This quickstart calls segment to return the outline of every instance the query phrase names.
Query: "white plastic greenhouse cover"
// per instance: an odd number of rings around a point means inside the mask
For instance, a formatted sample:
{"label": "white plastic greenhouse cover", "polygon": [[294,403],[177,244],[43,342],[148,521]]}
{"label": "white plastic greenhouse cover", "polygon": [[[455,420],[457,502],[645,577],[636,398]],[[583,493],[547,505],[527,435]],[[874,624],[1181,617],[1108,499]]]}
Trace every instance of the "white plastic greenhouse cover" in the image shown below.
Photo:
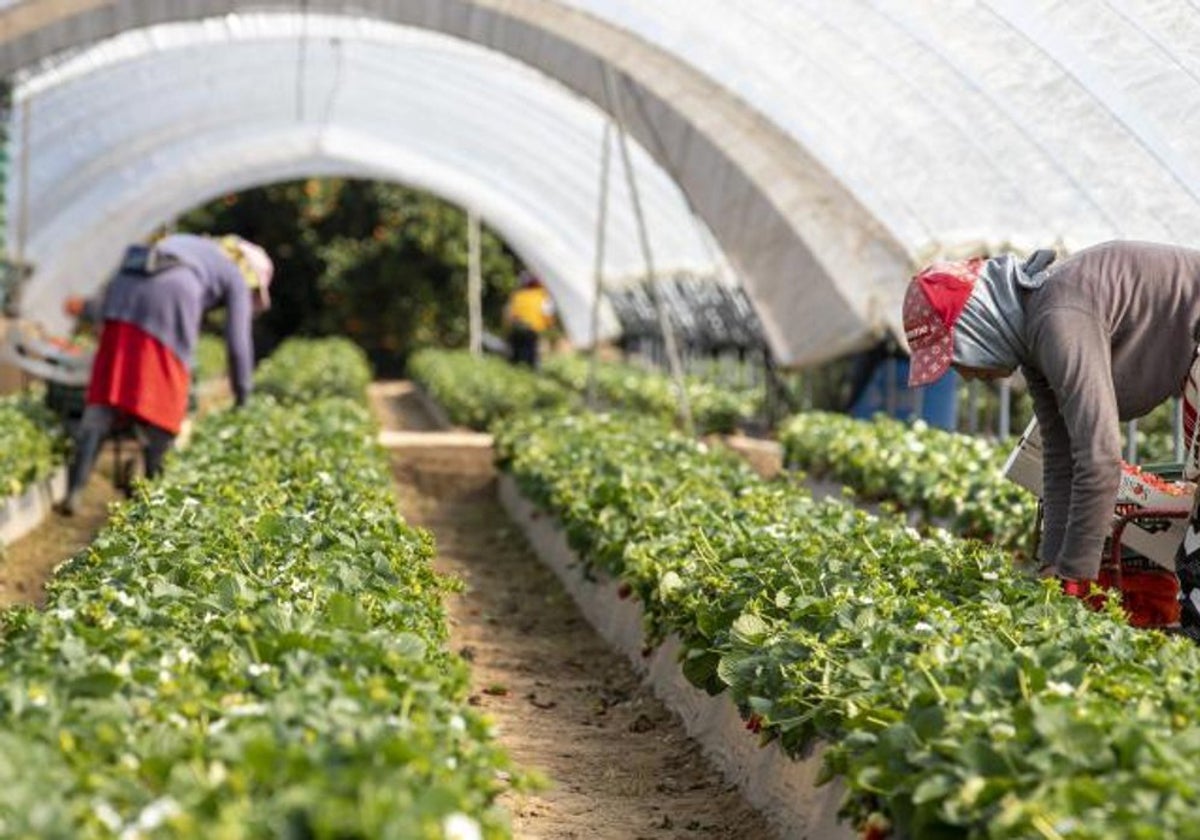
{"label": "white plastic greenhouse cover", "polygon": [[[35,64],[65,48],[86,45],[127,29],[169,21],[203,19],[240,10],[280,10],[374,18],[467,40],[528,65],[607,110],[606,67],[615,70],[630,132],[679,186],[742,278],[781,363],[807,365],[860,346],[897,324],[906,277],[917,264],[941,254],[1058,244],[1069,250],[1107,238],[1143,238],[1185,244],[1200,242],[1200,130],[1200,9],[1183,0],[943,0],[782,0],[733,3],[723,0],[294,0],[137,2],[133,0],[29,0],[0,6],[0,73]],[[217,164],[202,153],[204,131],[238,132],[211,114],[177,131],[194,135],[196,174]],[[274,83],[281,109],[295,109],[295,47]],[[247,131],[245,156],[279,154],[270,164],[286,170],[283,150],[267,135]],[[212,51],[213,66],[239,74],[238,49]],[[82,162],[96,127],[93,122],[71,140]],[[157,88],[158,74],[146,65],[139,84]],[[499,95],[500,79],[475,99]]]}
{"label": "white plastic greenhouse cover", "polygon": [[[588,341],[603,113],[509,58],[445,36],[366,19],[245,15],[189,24],[160,25],[123,34],[30,77],[17,88],[17,101],[29,100],[29,200],[12,224],[28,219],[22,253],[38,270],[22,299],[22,314],[55,325],[64,293],[85,293],[103,281],[124,245],[201,200],[243,187],[317,173],[393,179],[430,190],[476,210],[546,279],[561,308],[566,331],[577,340]],[[712,258],[677,186],[639,149],[634,158],[639,191],[651,223],[652,253],[663,268],[711,271]],[[644,268],[624,179],[610,176],[611,213],[605,269],[617,279],[635,276]],[[10,207],[22,202],[14,179]],[[14,132],[24,138],[20,110]],[[302,84],[296,80],[296,67],[303,62]]]}

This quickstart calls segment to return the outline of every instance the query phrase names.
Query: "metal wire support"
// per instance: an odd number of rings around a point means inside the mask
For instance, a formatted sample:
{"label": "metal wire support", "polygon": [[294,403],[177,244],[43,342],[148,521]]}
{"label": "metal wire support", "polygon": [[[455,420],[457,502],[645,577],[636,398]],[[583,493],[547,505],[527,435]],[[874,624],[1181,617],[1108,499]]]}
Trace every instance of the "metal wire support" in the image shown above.
{"label": "metal wire support", "polygon": [[473,356],[480,356],[482,352],[482,297],[480,227],[479,217],[474,210],[468,210],[468,250],[469,254],[468,281],[469,350]]}
{"label": "metal wire support", "polygon": [[589,354],[586,402],[590,409],[596,409],[596,388],[597,352],[600,304],[604,292],[603,273],[605,255],[611,146],[612,122],[605,120],[602,144],[596,236],[596,246],[594,260],[594,285],[590,324],[591,334],[591,343]]}
{"label": "metal wire support", "polygon": [[1007,440],[1011,435],[1011,412],[1012,390],[1011,379],[1006,378],[999,383],[999,405],[998,434],[999,440]]}
{"label": "metal wire support", "polygon": [[1185,457],[1185,451],[1183,401],[1179,396],[1173,399],[1173,445],[1174,460],[1177,462],[1183,462]]}
{"label": "metal wire support", "polygon": [[32,110],[30,97],[26,96],[21,105],[21,132],[20,155],[18,163],[19,188],[17,192],[18,198],[18,220],[13,253],[17,264],[25,263],[29,223],[30,175],[30,145]]}
{"label": "metal wire support", "polygon": [[306,99],[309,29],[309,17],[308,12],[309,0],[302,0],[301,7],[301,19],[302,31],[297,46],[297,60],[295,76],[295,98],[296,120],[299,124],[306,120]]}
{"label": "metal wire support", "polygon": [[677,391],[677,402],[681,424],[685,433],[689,435],[694,434],[694,426],[687,394],[682,365],[674,331],[661,300],[649,237],[628,147],[623,110],[612,67],[605,62],[604,87],[610,111],[614,116],[622,159],[648,275],[648,286],[659,323],[669,368]]}

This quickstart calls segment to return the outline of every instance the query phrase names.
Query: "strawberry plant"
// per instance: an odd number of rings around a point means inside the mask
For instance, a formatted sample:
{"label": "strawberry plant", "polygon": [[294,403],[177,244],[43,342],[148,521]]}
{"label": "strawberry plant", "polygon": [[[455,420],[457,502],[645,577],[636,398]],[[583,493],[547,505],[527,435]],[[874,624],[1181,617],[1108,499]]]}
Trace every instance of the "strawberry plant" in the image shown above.
{"label": "strawberry plant", "polygon": [[[677,416],[677,397],[672,379],[660,373],[642,369],[629,364],[604,361],[596,364],[597,393],[613,408],[649,414],[671,421]],[[703,433],[730,433],[761,412],[761,391],[757,389],[731,389],[694,377],[686,377],[685,384],[697,432]],[[560,354],[548,358],[543,365],[545,372],[581,395],[587,391],[588,361],[583,356]]]}
{"label": "strawberry plant", "polygon": [[40,388],[26,392],[0,398],[0,497],[18,495],[31,485],[47,477],[65,461],[69,444],[61,423],[56,415],[43,405]]}
{"label": "strawberry plant", "polygon": [[843,415],[823,412],[805,412],[786,420],[779,432],[786,463],[815,477],[838,480],[869,501],[890,500],[927,520],[945,525],[961,535],[997,542],[1013,550],[1026,548],[1036,515],[1036,498],[1002,476],[1007,450],[981,438],[934,429],[919,421],[911,424],[882,416],[866,422]]}
{"label": "strawberry plant", "polygon": [[365,400],[366,389],[372,374],[364,351],[348,339],[340,338],[290,339],[283,342],[274,353],[259,365],[255,375],[256,389],[261,393],[270,395],[284,402],[302,402],[320,396],[341,396],[360,401]]}
{"label": "strawberry plant", "polygon": [[575,397],[555,382],[524,368],[516,367],[494,356],[475,357],[464,351],[453,351],[428,348],[417,352],[409,359],[408,370],[411,377],[422,385],[443,408],[453,423],[477,430],[486,430],[498,419],[515,415],[561,410],[576,404]]}

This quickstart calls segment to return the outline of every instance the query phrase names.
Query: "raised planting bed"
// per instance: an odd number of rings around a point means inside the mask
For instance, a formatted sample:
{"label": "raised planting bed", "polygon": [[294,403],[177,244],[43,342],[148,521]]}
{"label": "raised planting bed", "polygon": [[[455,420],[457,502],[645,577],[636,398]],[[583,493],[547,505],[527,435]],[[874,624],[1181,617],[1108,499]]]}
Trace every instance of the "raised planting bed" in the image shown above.
{"label": "raised planting bed", "polygon": [[680,717],[689,735],[703,745],[706,754],[730,781],[738,785],[750,803],[760,810],[784,838],[851,838],[858,835],[837,817],[844,790],[836,783],[818,787],[822,766],[820,751],[802,760],[785,755],[776,741],[764,745],[749,730],[734,704],[725,696],[712,696],[690,684],[678,666],[683,646],[674,635],[651,647],[644,633],[645,614],[638,602],[628,597],[620,582],[599,571],[589,569],[571,548],[559,523],[524,496],[511,476],[502,476],[497,489],[505,509],[522,530],[544,564],[553,570],[594,628],[610,645],[625,655],[652,686],[656,695]]}
{"label": "raised planting bed", "polygon": [[1000,544],[1012,551],[1027,551],[1034,528],[1037,498],[1003,476],[1003,465],[1010,449],[979,438],[932,428],[919,421],[911,424],[882,416],[868,422],[828,412],[807,412],[791,417],[780,426],[779,436],[786,466],[802,470],[813,480],[840,482],[866,502],[890,502],[907,512],[915,521],[944,526],[957,534]]}
{"label": "raised planting bed", "polygon": [[44,405],[41,389],[0,398],[0,546],[10,543],[37,527],[65,492],[65,463],[68,445],[60,420]]}
{"label": "raised planting bed", "polygon": [[763,482],[730,455],[673,435],[664,427],[610,417],[574,416],[503,424],[497,431],[498,459],[525,497],[558,522],[587,573],[605,573],[643,607],[645,640],[652,646],[676,637],[681,672],[696,688],[727,696],[752,730],[799,760],[820,748],[824,779],[840,778],[847,792],[843,815],[852,827],[903,837],[1190,837],[1200,800],[1200,651],[1188,641],[1132,629],[1118,615],[1089,612],[1080,602],[1014,570],[1007,553],[944,535],[925,539],[898,518],[877,518],[832,500],[818,502],[797,485]]}
{"label": "raised planting bed", "polygon": [[202,420],[191,446],[171,459],[165,474],[119,508],[90,548],[70,560],[51,583],[45,611],[17,607],[0,617],[0,836],[507,837],[507,820],[495,799],[516,783],[485,722],[469,709],[465,665],[445,649],[447,634],[441,598],[449,584],[432,573],[429,536],[407,527],[396,514],[387,458],[373,441],[376,430],[362,405],[339,398],[286,405],[255,398],[247,407]]}
{"label": "raised planting bed", "polygon": [[364,351],[347,338],[303,339],[293,338],[285,341],[265,360],[259,365],[255,375],[255,386],[258,393],[271,396],[283,402],[303,402],[321,396],[339,396],[365,403],[367,387],[371,380],[371,370]]}
{"label": "raised planting bed", "polygon": [[[678,399],[674,382],[669,376],[623,363],[603,361],[596,364],[596,381],[598,394],[608,406],[614,409],[653,415],[666,422],[673,422],[678,414]],[[698,432],[704,434],[730,433],[762,413],[762,389],[736,389],[719,385],[694,377],[686,377],[685,384],[694,423]],[[543,365],[544,372],[579,394],[586,394],[589,361],[582,355],[559,354],[547,358]]]}
{"label": "raised planting bed", "polygon": [[513,416],[569,410],[579,404],[576,396],[548,377],[540,376],[525,368],[517,367],[497,357],[476,357],[465,351],[422,349],[410,358],[407,366],[409,374],[442,410],[437,414],[454,425],[485,432],[497,420]]}
{"label": "raised planting bed", "polygon": [[0,545],[10,544],[36,529],[52,511],[54,504],[65,498],[67,482],[67,468],[59,466],[49,476],[37,480],[27,486],[18,494],[0,500]]}

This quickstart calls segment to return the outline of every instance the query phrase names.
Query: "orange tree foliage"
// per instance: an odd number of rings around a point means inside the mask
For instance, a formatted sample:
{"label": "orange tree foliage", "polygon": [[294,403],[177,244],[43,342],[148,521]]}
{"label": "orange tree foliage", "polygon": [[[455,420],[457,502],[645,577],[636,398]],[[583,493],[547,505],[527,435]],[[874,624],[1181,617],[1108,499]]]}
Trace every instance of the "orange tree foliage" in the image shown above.
{"label": "orange tree foliage", "polygon": [[[466,295],[468,264],[467,223],[465,211],[426,193],[392,184],[338,179],[309,179],[266,186],[219,198],[184,215],[178,227],[197,232],[236,232],[265,246],[276,260],[277,274],[272,289],[273,307],[256,324],[256,345],[263,354],[289,336],[347,335],[364,348],[380,375],[399,373],[411,349],[424,345],[465,346],[468,328]],[[502,240],[484,228],[481,245],[485,329],[498,330],[501,307],[515,282],[519,262]]]}

